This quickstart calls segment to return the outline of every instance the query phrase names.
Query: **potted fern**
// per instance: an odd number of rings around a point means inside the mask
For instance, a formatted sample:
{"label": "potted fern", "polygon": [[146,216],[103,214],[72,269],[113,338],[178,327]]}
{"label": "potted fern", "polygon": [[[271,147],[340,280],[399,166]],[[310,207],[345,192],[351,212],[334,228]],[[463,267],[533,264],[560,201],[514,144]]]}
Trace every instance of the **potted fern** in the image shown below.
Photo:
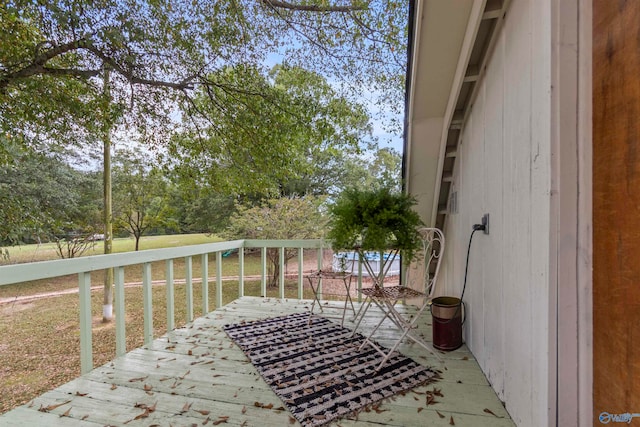
{"label": "potted fern", "polygon": [[[424,224],[413,207],[416,203],[415,197],[399,192],[395,192],[389,188],[382,187],[371,190],[346,189],[330,207],[331,219],[328,237],[334,251],[341,250],[356,251],[368,272],[378,286],[382,286],[388,267],[399,253],[402,257],[403,264],[407,265],[417,257],[422,247],[421,237],[417,229]],[[379,272],[374,273],[367,255],[371,252],[376,253],[380,262]]]}

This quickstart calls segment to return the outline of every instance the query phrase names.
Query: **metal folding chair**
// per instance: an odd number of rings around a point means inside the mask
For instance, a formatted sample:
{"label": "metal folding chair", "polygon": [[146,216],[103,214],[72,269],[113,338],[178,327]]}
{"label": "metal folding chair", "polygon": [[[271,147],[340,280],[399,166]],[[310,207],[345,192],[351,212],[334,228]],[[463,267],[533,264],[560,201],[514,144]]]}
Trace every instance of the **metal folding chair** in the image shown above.
{"label": "metal folding chair", "polygon": [[[366,295],[366,299],[357,316],[357,321],[354,333],[356,332],[362,320],[373,303],[383,311],[383,317],[362,344],[360,349],[367,345],[371,346],[385,357],[376,370],[381,368],[400,345],[405,338],[409,338],[433,354],[441,361],[440,357],[434,350],[416,331],[418,322],[422,314],[428,307],[434,294],[436,282],[444,249],[445,241],[443,233],[438,228],[423,228],[419,230],[423,241],[422,262],[414,264],[413,268],[409,271],[409,282],[411,286],[404,285],[384,287],[382,280],[374,280],[374,286],[361,291]],[[373,337],[387,318],[402,332],[390,349],[383,348],[374,342]],[[396,307],[397,302],[408,300],[422,300],[417,313],[409,318],[405,317]],[[418,276],[422,279],[418,285]],[[414,289],[421,286],[421,290]]]}

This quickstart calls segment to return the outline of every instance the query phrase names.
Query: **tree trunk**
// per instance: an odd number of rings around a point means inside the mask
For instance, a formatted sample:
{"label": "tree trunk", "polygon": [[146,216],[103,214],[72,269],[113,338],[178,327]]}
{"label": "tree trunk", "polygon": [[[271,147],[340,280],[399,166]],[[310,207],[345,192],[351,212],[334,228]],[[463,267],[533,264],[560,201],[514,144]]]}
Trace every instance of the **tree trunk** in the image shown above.
{"label": "tree trunk", "polygon": [[[113,223],[112,204],[111,158],[111,140],[110,135],[111,129],[109,108],[110,104],[109,77],[109,71],[105,66],[104,75],[104,87],[103,136],[103,155],[104,159],[103,168],[103,190],[105,235],[104,242],[104,254],[111,254],[113,241],[112,228]],[[113,269],[105,269],[103,307],[103,324],[113,320]]]}

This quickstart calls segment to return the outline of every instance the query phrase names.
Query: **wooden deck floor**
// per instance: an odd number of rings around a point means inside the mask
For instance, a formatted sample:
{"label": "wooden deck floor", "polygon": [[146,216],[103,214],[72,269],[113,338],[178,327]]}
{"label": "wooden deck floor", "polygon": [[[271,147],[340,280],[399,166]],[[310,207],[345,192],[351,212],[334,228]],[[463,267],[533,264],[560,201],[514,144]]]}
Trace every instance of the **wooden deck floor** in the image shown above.
{"label": "wooden deck floor", "polygon": [[[147,348],[139,348],[87,374],[0,416],[0,426],[173,426],[229,425],[242,426],[276,426],[299,425],[286,410],[278,410],[283,404],[261,378],[239,348],[230,340],[222,329],[221,325],[309,310],[310,301],[287,301],[250,297],[244,297],[156,340]],[[361,412],[355,420],[343,419],[331,424],[338,426],[490,426],[497,427],[514,425],[482,373],[477,363],[465,346],[458,350],[443,354],[444,362],[440,362],[417,345],[404,345],[399,350],[418,361],[442,371],[440,381],[386,401],[375,411]],[[437,403],[426,405],[426,392],[438,389]],[[424,324],[426,336],[430,336],[429,318],[426,314]],[[387,337],[381,336],[378,341],[384,345]],[[333,302],[324,312],[330,314]],[[388,330],[389,338],[396,330]],[[373,322],[375,316],[367,316]]]}

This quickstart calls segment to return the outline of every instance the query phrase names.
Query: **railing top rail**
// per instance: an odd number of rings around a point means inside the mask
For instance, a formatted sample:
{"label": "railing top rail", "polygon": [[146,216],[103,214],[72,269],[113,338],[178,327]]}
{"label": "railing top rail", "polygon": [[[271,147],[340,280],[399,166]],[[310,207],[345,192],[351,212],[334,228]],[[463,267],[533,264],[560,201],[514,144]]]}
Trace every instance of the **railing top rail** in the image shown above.
{"label": "railing top rail", "polygon": [[323,240],[319,239],[293,240],[263,239],[248,239],[244,241],[244,248],[259,248],[263,247],[272,248],[286,247],[293,248],[303,248],[307,249],[320,248],[326,243]]}
{"label": "railing top rail", "polygon": [[46,261],[0,266],[0,286],[85,272],[146,263],[229,250],[232,249],[269,247],[314,248],[321,248],[324,242],[318,239],[312,240],[239,240],[166,248],[102,255],[97,255],[77,258]]}
{"label": "railing top rail", "polygon": [[55,277],[116,267],[133,265],[197,255],[207,253],[232,249],[240,249],[243,245],[243,240],[230,241],[166,248],[145,250],[141,251],[89,256],[85,257],[0,266],[0,286],[10,284]]}
{"label": "railing top rail", "polygon": [[128,252],[106,255],[94,255],[85,257],[0,266],[0,286],[79,273],[147,263],[234,249],[246,248],[279,247],[302,248],[321,248],[324,242],[318,239],[310,240],[253,240],[237,240],[197,245],[182,246],[173,248],[151,249],[135,252]]}

